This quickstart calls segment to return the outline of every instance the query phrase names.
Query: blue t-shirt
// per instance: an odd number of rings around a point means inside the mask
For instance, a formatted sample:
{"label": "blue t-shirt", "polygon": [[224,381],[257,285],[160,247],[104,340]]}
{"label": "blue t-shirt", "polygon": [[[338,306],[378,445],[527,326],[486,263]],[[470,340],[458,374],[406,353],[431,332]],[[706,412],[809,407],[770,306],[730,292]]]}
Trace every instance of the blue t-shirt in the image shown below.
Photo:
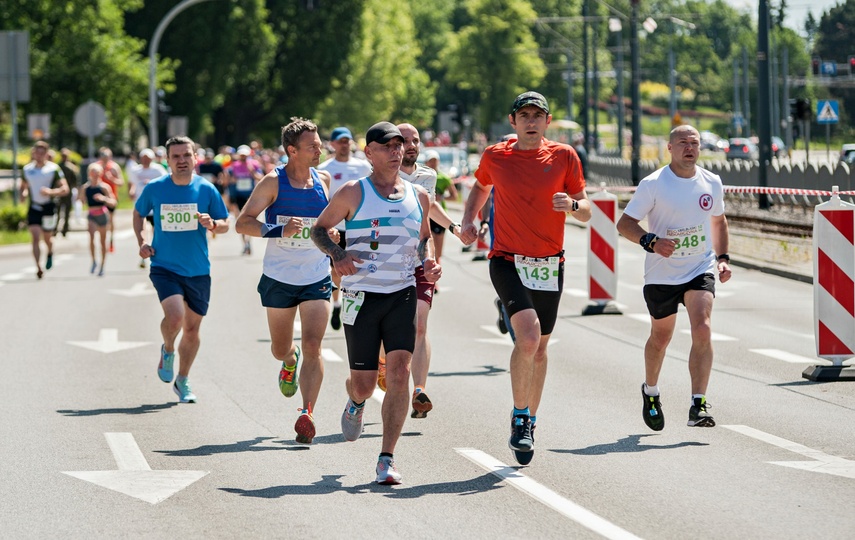
{"label": "blue t-shirt", "polygon": [[151,267],[160,267],[186,277],[192,277],[210,274],[210,264],[207,241],[207,230],[198,223],[196,212],[209,214],[213,219],[224,219],[229,216],[221,196],[213,185],[200,176],[194,174],[189,185],[181,186],[175,184],[170,175],[151,181],[146,185],[135,204],[135,210],[143,217],[153,210],[154,222],[154,237],[152,243],[155,254],[151,258]]}

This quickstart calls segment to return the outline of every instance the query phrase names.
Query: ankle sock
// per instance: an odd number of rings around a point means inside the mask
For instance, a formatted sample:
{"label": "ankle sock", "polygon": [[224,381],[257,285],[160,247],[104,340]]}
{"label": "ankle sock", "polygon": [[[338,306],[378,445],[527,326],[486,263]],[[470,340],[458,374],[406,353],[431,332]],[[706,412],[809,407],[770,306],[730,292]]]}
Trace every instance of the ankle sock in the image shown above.
{"label": "ankle sock", "polygon": [[692,405],[694,405],[696,399],[700,399],[703,403],[705,399],[705,394],[693,394],[692,397]]}
{"label": "ankle sock", "polygon": [[644,392],[647,396],[651,396],[651,397],[660,395],[660,391],[658,385],[650,386],[648,386],[645,382],[644,387]]}
{"label": "ankle sock", "polygon": [[530,416],[530,411],[528,407],[521,409],[514,407],[513,412],[513,416],[518,416],[522,415],[526,416]]}

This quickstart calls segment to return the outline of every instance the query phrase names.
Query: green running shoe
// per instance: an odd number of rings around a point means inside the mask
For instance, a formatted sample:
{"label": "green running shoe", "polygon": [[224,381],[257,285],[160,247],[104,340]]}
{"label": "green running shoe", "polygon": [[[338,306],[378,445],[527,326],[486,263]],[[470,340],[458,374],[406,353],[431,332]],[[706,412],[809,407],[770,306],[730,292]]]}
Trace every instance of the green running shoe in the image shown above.
{"label": "green running shoe", "polygon": [[296,358],[296,362],[292,369],[288,369],[284,361],[279,374],[279,387],[282,394],[286,397],[291,397],[295,395],[298,389],[298,372],[301,355],[301,349],[297,345],[295,354]]}

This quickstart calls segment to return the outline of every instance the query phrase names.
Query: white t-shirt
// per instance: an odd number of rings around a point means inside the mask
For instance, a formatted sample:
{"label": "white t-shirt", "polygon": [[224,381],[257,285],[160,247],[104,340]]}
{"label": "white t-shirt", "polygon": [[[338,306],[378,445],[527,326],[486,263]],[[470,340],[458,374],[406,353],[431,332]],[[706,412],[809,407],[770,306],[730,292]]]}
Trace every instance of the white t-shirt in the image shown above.
{"label": "white t-shirt", "polygon": [[665,166],[642,180],[624,213],[634,219],[641,220],[647,217],[649,231],[661,238],[669,238],[679,243],[673,255],[669,259],[653,253],[647,253],[645,263],[645,284],[659,284],[674,285],[683,284],[704,273],[715,273],[716,261],[711,238],[711,217],[724,214],[723,185],[720,177],[700,167],[696,167],[696,174],[691,178],[682,178],[675,175],[669,166]]}
{"label": "white t-shirt", "polygon": [[[367,161],[351,156],[349,160],[345,162],[339,161],[334,157],[319,165],[318,169],[326,171],[330,173],[331,179],[329,190],[329,198],[331,199],[336,191],[345,183],[354,180],[358,180],[371,174],[372,170],[371,164]],[[342,221],[335,227],[340,230],[345,230],[345,222]]]}
{"label": "white t-shirt", "polygon": [[416,168],[411,175],[401,170],[399,172],[400,177],[413,184],[421,186],[427,191],[431,203],[435,201],[435,197],[437,178],[436,171],[430,167],[417,163]]}
{"label": "white t-shirt", "polygon": [[41,194],[41,188],[45,187],[52,188],[55,178],[64,178],[64,174],[59,166],[55,163],[51,161],[46,161],[43,167],[38,167],[35,161],[32,161],[23,167],[23,175],[28,184],[29,194],[32,204],[41,205],[51,202],[53,198]]}
{"label": "white t-shirt", "polygon": [[144,187],[152,180],[166,175],[167,173],[166,169],[158,163],[152,162],[149,167],[145,168],[140,164],[135,165],[132,170],[132,180],[135,186],[135,197],[138,198]]}

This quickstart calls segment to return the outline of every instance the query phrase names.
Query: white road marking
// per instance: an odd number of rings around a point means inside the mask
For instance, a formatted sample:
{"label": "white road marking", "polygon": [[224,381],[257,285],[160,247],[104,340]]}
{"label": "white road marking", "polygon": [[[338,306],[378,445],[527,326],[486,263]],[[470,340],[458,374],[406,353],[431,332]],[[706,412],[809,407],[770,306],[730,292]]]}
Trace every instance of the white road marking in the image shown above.
{"label": "white road marking", "polygon": [[624,315],[631,319],[639,321],[645,323],[650,324],[650,315],[643,313],[629,313]]}
{"label": "white road marking", "polygon": [[134,497],[154,505],[164,500],[208,474],[208,471],[156,470],[151,469],[131,433],[105,433],[106,439],[116,461],[118,470],[108,471],[63,471],[64,474]]}
{"label": "white road marking", "polygon": [[569,296],[573,297],[584,298],[588,298],[588,293],[586,290],[573,288],[565,288],[563,292]]}
{"label": "white road marking", "polygon": [[331,362],[343,362],[343,358],[339,355],[332,349],[322,348],[321,353],[323,360]]}
{"label": "white road marking", "polygon": [[797,469],[855,479],[855,462],[825,453],[753,428],[742,425],[724,425],[723,427],[811,459],[813,461],[796,461],[790,462],[779,461],[766,462],[768,463]]}
{"label": "white road marking", "polygon": [[507,482],[512,486],[586,528],[606,538],[613,539],[637,539],[638,537],[603,518],[522,474],[516,469],[507,465],[487,454],[479,450],[471,448],[454,448],[457,452],[479,466]]}
{"label": "white road marking", "polygon": [[118,329],[108,328],[100,329],[98,341],[69,341],[66,343],[103,353],[111,353],[140,347],[148,344],[151,342],[120,342],[118,339]]}
{"label": "white road marking", "polygon": [[815,364],[820,361],[825,361],[824,359],[816,358],[811,358],[798,355],[789,352],[776,349],[749,349],[749,351],[771,358],[782,361],[795,364],[806,364],[808,365]]}
{"label": "white road marking", "polygon": [[108,291],[113,294],[128,297],[139,297],[157,293],[153,287],[149,287],[148,283],[142,282],[144,283],[137,283],[133,285],[128,289],[109,289]]}
{"label": "white road marking", "polygon": [[[738,341],[738,338],[733,337],[721,334],[715,332],[711,332],[711,336],[710,337],[711,341]],[[681,329],[680,332],[687,335],[691,334],[691,329]]]}
{"label": "white road marking", "polygon": [[813,341],[815,340],[815,335],[813,332],[809,333],[804,333],[794,332],[791,330],[783,328],[779,326],[769,325],[759,325],[759,327],[765,329],[770,330],[787,335],[787,336],[796,337]]}

